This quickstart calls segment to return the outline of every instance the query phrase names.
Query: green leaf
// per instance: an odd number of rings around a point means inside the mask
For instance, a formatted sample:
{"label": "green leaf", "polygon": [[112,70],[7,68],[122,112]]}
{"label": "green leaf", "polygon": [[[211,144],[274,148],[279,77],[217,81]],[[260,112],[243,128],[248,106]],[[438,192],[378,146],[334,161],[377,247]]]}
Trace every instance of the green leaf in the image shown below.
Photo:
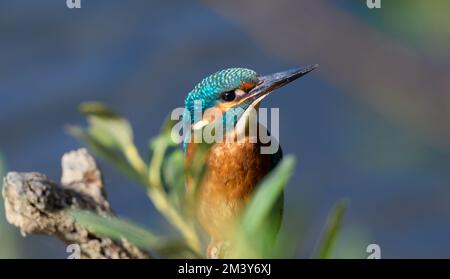
{"label": "green leaf", "polygon": [[2,153],[0,151],[0,180],[1,182],[6,173],[6,167],[5,160]]}
{"label": "green leaf", "polygon": [[[142,160],[136,147],[133,142],[133,135],[131,126],[128,121],[117,114],[102,104],[97,102],[88,102],[80,105],[80,111],[86,115],[89,125],[86,131],[76,128],[69,131],[73,134],[93,147],[94,151],[98,151],[107,158],[112,160],[115,165],[120,165],[121,169],[127,169],[122,162],[118,162],[119,158],[123,161],[127,161],[129,165],[139,177],[139,181],[146,183],[147,169],[146,163]],[[118,152],[122,153],[120,156]]]}
{"label": "green leaf", "polygon": [[164,184],[168,191],[170,196],[179,204],[181,198],[183,198],[185,194],[185,185],[184,162],[184,155],[182,149],[175,149],[164,159],[163,168],[163,178]]}
{"label": "green leaf", "polygon": [[183,241],[176,239],[158,236],[150,231],[125,220],[110,216],[101,216],[89,211],[77,210],[71,210],[70,213],[80,225],[84,226],[91,232],[100,235],[106,236],[118,241],[125,239],[137,246],[163,257],[170,256],[187,256],[186,252],[190,253],[190,257],[196,256],[192,252],[185,244]]}
{"label": "green leaf", "polygon": [[212,146],[212,144],[208,144],[208,143],[203,142],[201,143],[197,143],[195,148],[195,153],[193,156],[192,162],[191,163],[186,170],[189,175],[194,179],[194,184],[197,191],[203,179],[203,177],[206,172],[207,167],[206,163],[206,159],[209,151]]}
{"label": "green leaf", "polygon": [[[2,205],[0,208],[0,232],[2,243],[0,251],[0,258],[18,258],[25,256],[20,254],[23,250],[17,237],[16,230],[11,226],[7,223],[6,219],[3,205],[4,201],[2,196],[0,194],[0,204]],[[0,150],[0,186],[3,186],[3,180],[7,169],[5,157],[4,157],[2,152]]]}
{"label": "green leaf", "polygon": [[116,113],[103,104],[99,102],[85,102],[79,105],[79,107],[80,111],[86,115],[101,117],[110,118],[120,118],[120,116]]}
{"label": "green leaf", "polygon": [[166,120],[163,126],[161,131],[161,135],[165,135],[168,139],[169,143],[171,146],[175,146],[177,145],[172,138],[172,131],[173,127],[177,124],[177,120],[172,120],[169,115],[169,117]]}
{"label": "green leaf", "polygon": [[161,175],[161,171],[164,160],[164,158],[168,145],[167,139],[164,135],[160,135],[150,141],[149,147],[152,153],[151,159],[150,161],[148,173],[149,175],[148,179],[150,183],[150,187],[161,190],[163,189],[163,184]]}
{"label": "green leaf", "polygon": [[122,152],[129,163],[140,175],[145,176],[147,175],[147,168],[146,163],[142,160],[136,147],[133,142],[133,135],[131,126],[128,121],[111,110],[101,103],[95,102],[81,103],[80,110],[87,116],[90,126],[88,130],[88,133],[99,142],[108,147],[118,149]]}
{"label": "green leaf", "polygon": [[236,235],[238,245],[234,257],[247,258],[271,257],[272,250],[281,218],[277,213],[281,213],[282,209],[283,190],[292,174],[295,166],[295,158],[292,156],[286,156],[280,163],[261,183],[257,188],[256,192],[250,202],[247,206],[240,221],[240,226]]}
{"label": "green leaf", "polygon": [[189,191],[186,191],[184,202],[186,213],[189,217],[194,217],[195,207],[202,183],[207,170],[206,160],[208,153],[213,145],[204,142],[195,144],[195,152],[193,155],[192,161],[185,168],[185,177],[190,180],[189,187],[190,185]]}
{"label": "green leaf", "polygon": [[90,124],[90,131],[95,138],[107,146],[118,146],[125,150],[128,146],[133,145],[133,136],[131,126],[127,120],[121,117],[101,103],[95,102],[88,102],[80,105],[80,111],[86,115]]}
{"label": "green leaf", "polygon": [[160,133],[159,135],[154,138],[150,141],[150,151],[154,152],[154,150],[158,148],[160,144],[163,144],[168,147],[173,147],[178,145],[172,138],[172,129],[177,122],[176,120],[172,120],[169,116],[165,121],[161,128]]}
{"label": "green leaf", "polygon": [[[177,147],[171,136],[171,131],[176,122],[168,118],[163,126],[159,135],[152,139],[149,143],[149,148],[151,156],[148,172],[149,176],[148,179],[150,182],[150,187],[160,188],[159,189],[163,188],[162,175],[164,176],[164,169],[168,165],[164,166],[165,160],[166,151],[170,148]],[[179,159],[179,155],[175,155],[178,157],[172,159]],[[169,163],[178,163],[173,161]],[[172,178],[171,182],[174,182]]]}
{"label": "green leaf", "polygon": [[330,213],[320,242],[316,251],[316,258],[325,259],[329,258],[335,245],[338,238],[344,215],[347,208],[347,201],[340,201]]}
{"label": "green leaf", "polygon": [[256,192],[250,203],[247,207],[242,218],[243,230],[247,232],[255,232],[264,222],[266,218],[272,210],[281,196],[286,185],[293,172],[295,164],[295,157],[287,155],[281,162],[262,182],[257,188]]}

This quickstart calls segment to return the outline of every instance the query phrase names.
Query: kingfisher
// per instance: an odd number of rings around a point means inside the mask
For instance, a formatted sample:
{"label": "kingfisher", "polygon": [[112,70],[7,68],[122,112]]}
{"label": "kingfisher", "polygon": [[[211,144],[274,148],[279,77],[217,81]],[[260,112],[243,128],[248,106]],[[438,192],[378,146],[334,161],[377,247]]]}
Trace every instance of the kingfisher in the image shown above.
{"label": "kingfisher", "polygon": [[[210,239],[206,254],[208,258],[218,258],[223,256],[223,250],[232,249],[232,242],[241,214],[250,200],[258,185],[271,170],[275,168],[282,158],[282,152],[280,148],[271,154],[262,153],[260,148],[271,144],[248,135],[250,111],[257,111],[262,100],[268,95],[275,90],[303,76],[317,68],[318,64],[262,76],[253,70],[244,68],[230,68],[219,71],[205,78],[190,91],[185,100],[185,113],[182,118],[187,124],[189,130],[184,141],[185,163],[188,167],[192,162],[198,146],[197,142],[192,139],[193,130],[198,129],[219,121],[223,124],[224,137],[231,135],[231,139],[236,139],[237,135],[243,135],[240,140],[228,140],[218,141],[212,144],[205,158],[206,170],[199,188],[195,208],[196,216],[199,223]],[[280,198],[276,206],[272,211],[273,215],[268,217],[274,220],[275,235],[280,227],[283,208],[283,197]],[[193,179],[187,175],[186,180],[186,185],[188,192],[193,186]],[[195,117],[196,109],[201,110],[201,117]],[[267,129],[258,123],[258,129]],[[206,114],[212,110],[219,113]],[[272,136],[271,141],[278,140]]]}

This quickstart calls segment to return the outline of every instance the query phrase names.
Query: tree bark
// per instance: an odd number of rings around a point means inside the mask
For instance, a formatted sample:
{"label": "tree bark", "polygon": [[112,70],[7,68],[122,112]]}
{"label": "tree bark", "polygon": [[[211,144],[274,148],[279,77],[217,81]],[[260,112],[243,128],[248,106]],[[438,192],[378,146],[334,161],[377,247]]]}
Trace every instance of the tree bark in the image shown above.
{"label": "tree bark", "polygon": [[89,210],[102,215],[111,215],[113,213],[105,193],[101,173],[93,157],[84,148],[64,154],[62,158],[62,172],[61,185],[56,184],[43,174],[34,172],[26,173],[10,172],[5,176],[2,193],[4,198],[6,218],[8,222],[18,227],[24,236],[31,233],[49,235],[57,237],[66,243],[79,245],[81,258],[96,258],[118,259],[147,258],[151,256],[125,240],[116,241],[104,236],[95,235],[79,224],[67,213],[67,209],[80,209]]}

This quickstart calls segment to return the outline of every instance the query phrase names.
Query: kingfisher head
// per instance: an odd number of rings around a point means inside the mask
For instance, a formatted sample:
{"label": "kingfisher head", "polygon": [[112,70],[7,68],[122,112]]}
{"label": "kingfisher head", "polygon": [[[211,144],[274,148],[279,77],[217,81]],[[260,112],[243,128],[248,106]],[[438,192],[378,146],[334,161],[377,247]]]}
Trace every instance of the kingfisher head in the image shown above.
{"label": "kingfisher head", "polygon": [[[250,108],[257,108],[264,97],[275,90],[301,77],[316,68],[319,65],[310,65],[302,68],[294,69],[263,76],[252,70],[244,68],[231,68],[219,71],[205,78],[199,83],[194,88],[188,95],[185,100],[185,110],[184,120],[189,119],[191,127],[205,126],[212,122],[217,120],[217,113],[210,115],[215,115],[215,117],[205,117],[204,112],[213,109],[221,115],[220,120],[222,120],[226,127],[234,127]],[[194,112],[201,111],[201,118]],[[229,118],[224,116],[231,114],[233,117]]]}

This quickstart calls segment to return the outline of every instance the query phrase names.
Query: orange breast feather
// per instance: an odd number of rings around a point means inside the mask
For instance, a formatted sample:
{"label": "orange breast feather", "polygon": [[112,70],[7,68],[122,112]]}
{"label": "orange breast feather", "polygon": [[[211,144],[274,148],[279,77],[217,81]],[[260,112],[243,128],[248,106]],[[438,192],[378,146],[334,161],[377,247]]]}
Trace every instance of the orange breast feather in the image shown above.
{"label": "orange breast feather", "polygon": [[[241,143],[216,143],[210,150],[206,160],[207,170],[199,192],[199,198],[197,204],[197,218],[204,229],[210,236],[214,240],[229,240],[243,208],[250,198],[256,186],[270,170],[271,166],[271,155],[265,154],[260,154],[261,143],[250,143],[248,139]],[[187,146],[186,155],[186,164],[190,163],[195,152],[195,144],[192,143]],[[189,190],[190,179],[187,179],[187,186]]]}

